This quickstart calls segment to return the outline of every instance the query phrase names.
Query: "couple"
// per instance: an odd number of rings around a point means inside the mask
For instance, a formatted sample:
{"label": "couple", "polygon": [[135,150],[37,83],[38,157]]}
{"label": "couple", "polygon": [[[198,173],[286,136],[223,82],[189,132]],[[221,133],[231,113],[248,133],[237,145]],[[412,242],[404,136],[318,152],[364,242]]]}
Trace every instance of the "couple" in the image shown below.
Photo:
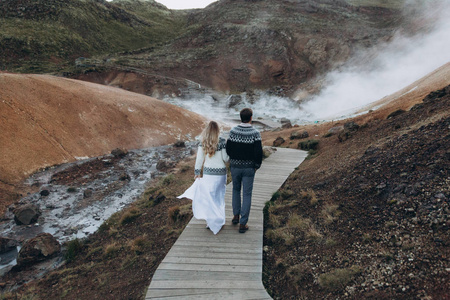
{"label": "couple", "polygon": [[[231,130],[228,140],[219,137],[220,132],[218,124],[212,120],[202,134],[202,140],[197,152],[195,167],[195,183],[177,198],[188,198],[193,200],[192,207],[194,218],[206,220],[208,228],[216,235],[225,223],[225,204],[224,200],[227,176],[226,164],[229,160],[233,184],[232,201],[233,215],[232,224],[236,225],[239,223],[239,233],[245,233],[249,228],[247,224],[250,212],[253,183],[256,170],[261,166],[262,158],[262,147],[260,134],[251,124],[253,112],[250,108],[245,108],[239,113],[242,123]],[[241,203],[241,190],[243,190],[243,198]],[[203,177],[200,175],[203,167]]]}

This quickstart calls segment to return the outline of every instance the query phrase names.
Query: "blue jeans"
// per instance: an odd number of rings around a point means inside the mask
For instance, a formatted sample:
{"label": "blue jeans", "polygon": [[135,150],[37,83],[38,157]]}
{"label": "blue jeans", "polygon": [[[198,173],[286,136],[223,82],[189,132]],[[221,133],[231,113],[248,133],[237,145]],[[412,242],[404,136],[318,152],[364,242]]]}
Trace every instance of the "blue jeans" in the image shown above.
{"label": "blue jeans", "polygon": [[[248,221],[250,211],[253,186],[254,179],[255,175],[255,168],[240,168],[230,167],[231,171],[233,187],[232,200],[233,215],[241,215],[240,224],[245,225]],[[241,189],[242,187],[243,200],[241,206]]]}

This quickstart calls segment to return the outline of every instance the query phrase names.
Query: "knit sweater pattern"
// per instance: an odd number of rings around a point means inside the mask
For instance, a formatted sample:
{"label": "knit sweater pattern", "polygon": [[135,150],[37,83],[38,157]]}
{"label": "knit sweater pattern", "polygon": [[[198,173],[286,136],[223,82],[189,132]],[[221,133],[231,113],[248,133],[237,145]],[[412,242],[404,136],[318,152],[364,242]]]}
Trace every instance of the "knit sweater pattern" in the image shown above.
{"label": "knit sweater pattern", "polygon": [[225,163],[229,161],[229,157],[226,152],[226,142],[224,138],[219,138],[219,142],[215,154],[212,156],[206,155],[203,150],[202,143],[198,147],[197,154],[195,166],[195,175],[200,175],[203,166],[203,175],[227,175],[226,167]]}
{"label": "knit sweater pattern", "polygon": [[253,168],[257,169],[260,168],[262,161],[262,145],[261,136],[258,130],[249,125],[245,125],[241,125],[235,126],[230,132],[226,147],[227,152],[230,158],[230,166],[238,168]]}

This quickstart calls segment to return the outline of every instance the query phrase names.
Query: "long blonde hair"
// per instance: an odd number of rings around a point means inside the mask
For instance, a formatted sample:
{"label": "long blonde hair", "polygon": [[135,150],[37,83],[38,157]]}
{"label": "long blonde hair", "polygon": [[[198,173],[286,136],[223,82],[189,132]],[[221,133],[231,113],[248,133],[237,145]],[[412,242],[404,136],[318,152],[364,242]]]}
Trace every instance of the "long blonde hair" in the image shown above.
{"label": "long blonde hair", "polygon": [[219,136],[220,130],[218,124],[214,121],[210,121],[210,122],[207,127],[206,127],[202,133],[202,146],[204,153],[210,156],[211,157],[215,154],[218,144],[219,140]]}

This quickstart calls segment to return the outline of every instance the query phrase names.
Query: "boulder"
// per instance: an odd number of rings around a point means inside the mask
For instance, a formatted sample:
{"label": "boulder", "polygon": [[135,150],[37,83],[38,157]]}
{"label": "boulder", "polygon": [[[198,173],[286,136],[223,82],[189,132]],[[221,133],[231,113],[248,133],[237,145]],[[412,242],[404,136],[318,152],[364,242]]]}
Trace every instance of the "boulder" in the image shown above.
{"label": "boulder", "polygon": [[283,129],[287,129],[292,128],[292,125],[290,121],[289,121],[282,123],[282,127]]}
{"label": "boulder", "polygon": [[24,205],[17,208],[13,211],[14,217],[14,219],[17,225],[29,225],[35,223],[38,219],[42,212],[41,211],[37,205],[31,204],[26,204],[28,205]]}
{"label": "boulder", "polygon": [[278,147],[284,143],[286,141],[281,137],[277,137],[275,141],[273,142],[273,146],[276,147]]}
{"label": "boulder", "polygon": [[309,137],[309,133],[306,131],[301,132],[297,131],[293,131],[290,136],[291,141],[292,140],[297,139],[302,139],[307,138]]}
{"label": "boulder", "polygon": [[344,126],[344,130],[347,130],[353,132],[351,131],[356,131],[358,130],[360,126],[354,122],[352,121],[345,123]]}
{"label": "boulder", "polygon": [[114,157],[118,158],[122,158],[126,156],[128,153],[126,149],[123,149],[117,148],[113,150],[112,149],[111,153]]}
{"label": "boulder", "polygon": [[0,254],[3,254],[8,252],[14,249],[19,245],[18,241],[11,239],[3,237],[0,237]]}
{"label": "boulder", "polygon": [[406,110],[399,109],[391,113],[387,116],[387,119],[395,118],[395,117],[400,115],[406,112],[404,111]]}
{"label": "boulder", "polygon": [[342,131],[343,129],[344,131],[344,127],[342,126],[335,126],[337,127],[333,127],[328,130],[328,133],[331,134],[336,134]]}
{"label": "boulder", "polygon": [[17,264],[22,267],[52,258],[59,254],[61,250],[61,246],[55,237],[48,233],[42,233],[34,238],[27,241],[20,250],[17,259]]}

